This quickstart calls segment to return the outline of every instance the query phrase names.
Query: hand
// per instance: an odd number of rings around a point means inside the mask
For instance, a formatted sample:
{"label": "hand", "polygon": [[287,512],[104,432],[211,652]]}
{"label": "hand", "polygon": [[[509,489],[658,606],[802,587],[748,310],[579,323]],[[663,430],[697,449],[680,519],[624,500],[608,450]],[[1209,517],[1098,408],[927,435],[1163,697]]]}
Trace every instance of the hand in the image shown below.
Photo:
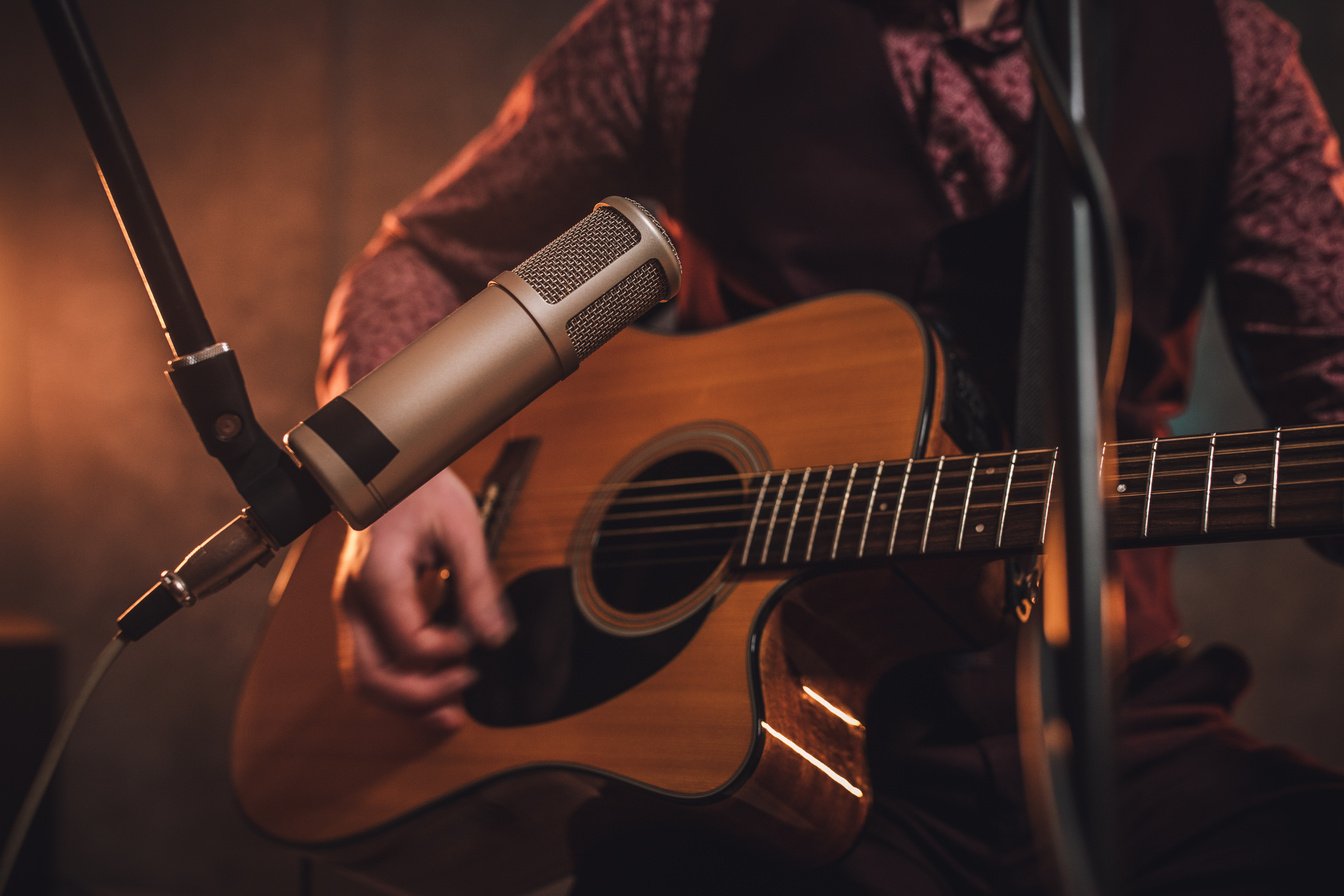
{"label": "hand", "polygon": [[[512,634],[513,623],[488,557],[477,507],[466,485],[450,470],[445,470],[364,531],[349,533],[337,568],[334,586],[341,665],[345,680],[356,692],[380,705],[418,717],[431,728],[446,733],[457,730],[467,720],[461,694],[477,677],[465,660],[474,643],[497,647]],[[458,602],[455,625],[447,626],[431,621],[432,610],[421,597],[421,579],[445,567],[451,570]]]}

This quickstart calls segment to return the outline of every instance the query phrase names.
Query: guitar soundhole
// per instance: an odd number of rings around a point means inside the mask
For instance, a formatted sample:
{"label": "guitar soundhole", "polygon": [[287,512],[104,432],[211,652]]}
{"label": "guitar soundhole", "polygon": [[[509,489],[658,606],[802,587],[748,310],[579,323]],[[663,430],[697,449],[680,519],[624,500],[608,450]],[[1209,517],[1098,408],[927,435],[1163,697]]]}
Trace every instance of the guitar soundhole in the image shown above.
{"label": "guitar soundhole", "polygon": [[711,579],[727,555],[746,515],[746,494],[737,469],[724,457],[708,450],[681,452],[656,462],[635,476],[610,500],[595,533],[591,564],[592,581],[603,602],[619,613],[637,617],[662,611],[680,602]]}
{"label": "guitar soundhole", "polygon": [[727,581],[728,555],[750,511],[747,481],[769,462],[764,449],[749,432],[720,421],[702,421],[666,431],[630,454],[602,481],[577,523],[569,549],[570,566],[531,570],[506,586],[518,622],[514,636],[501,649],[476,651],[471,661],[481,676],[465,696],[466,709],[479,723],[499,727],[530,725],[567,717],[617,697],[672,663],[704,624]]}

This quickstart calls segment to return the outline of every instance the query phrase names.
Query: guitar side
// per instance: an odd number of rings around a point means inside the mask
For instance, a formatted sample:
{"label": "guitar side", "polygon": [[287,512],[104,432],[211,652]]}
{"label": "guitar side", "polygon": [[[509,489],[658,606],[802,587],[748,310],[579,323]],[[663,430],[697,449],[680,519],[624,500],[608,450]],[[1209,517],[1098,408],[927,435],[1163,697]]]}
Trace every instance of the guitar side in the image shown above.
{"label": "guitar side", "polygon": [[[669,660],[614,696],[535,723],[485,724],[476,719],[446,741],[351,695],[339,680],[329,589],[345,526],[333,517],[290,556],[273,592],[274,608],[240,699],[231,754],[235,790],[246,816],[268,836],[321,853],[414,892],[456,879],[469,892],[525,892],[563,872],[589,835],[630,816],[724,828],[757,846],[812,864],[838,856],[856,837],[871,803],[861,718],[872,681],[895,659],[966,646],[966,634],[920,600],[919,574],[901,577],[881,568],[790,581],[783,572],[734,579],[719,572],[694,615],[694,631]],[[584,523],[611,473],[646,455],[738,440],[763,468],[825,466],[841,459],[951,451],[930,416],[943,400],[940,351],[908,308],[888,297],[854,294],[797,305],[717,332],[672,337],[627,331],[454,465],[469,486],[478,487],[510,439],[538,438],[536,457],[500,543],[497,564],[503,582],[518,583],[542,571],[582,568]],[[481,856],[525,843],[530,862],[486,863]]]}

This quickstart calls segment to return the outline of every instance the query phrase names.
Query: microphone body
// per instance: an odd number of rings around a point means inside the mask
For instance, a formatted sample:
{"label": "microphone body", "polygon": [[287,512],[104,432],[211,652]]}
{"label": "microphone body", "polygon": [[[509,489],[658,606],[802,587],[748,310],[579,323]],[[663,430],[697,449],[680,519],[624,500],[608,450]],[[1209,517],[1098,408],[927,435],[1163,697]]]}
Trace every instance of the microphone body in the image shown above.
{"label": "microphone body", "polygon": [[680,264],[674,247],[658,222],[638,202],[611,196],[570,229],[515,268],[498,276],[483,290],[412,343],[286,434],[285,445],[302,467],[314,477],[352,528],[365,528],[553,384],[575,370],[584,358],[631,322],[675,293],[680,283]]}

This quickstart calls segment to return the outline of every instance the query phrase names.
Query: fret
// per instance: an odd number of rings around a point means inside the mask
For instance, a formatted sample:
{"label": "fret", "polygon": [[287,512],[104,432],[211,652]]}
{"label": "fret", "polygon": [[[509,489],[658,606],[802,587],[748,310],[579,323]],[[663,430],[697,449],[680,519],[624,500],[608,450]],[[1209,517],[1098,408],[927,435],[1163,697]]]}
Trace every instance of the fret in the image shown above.
{"label": "fret", "polygon": [[1156,467],[1159,439],[1155,436],[1152,440],[1143,515],[1142,532],[1142,537],[1147,538],[1149,533],[1149,525],[1153,494],[1153,486]]}
{"label": "fret", "polygon": [[1143,452],[1134,443],[1119,443],[1112,446],[1112,462],[1108,471],[1103,477],[1099,491],[1102,499],[1108,510],[1108,526],[1114,531],[1123,533],[1127,537],[1139,538],[1142,530],[1142,504],[1138,503],[1140,495],[1136,484],[1145,476],[1152,446],[1145,444]]}
{"label": "fret", "polygon": [[[1209,527],[1213,525],[1212,502],[1220,453],[1216,438],[1211,455],[1207,435],[1189,439],[1159,439],[1154,460],[1153,448],[1149,443],[1143,452],[1143,459],[1126,464],[1126,477],[1133,479],[1135,466],[1144,468],[1153,467],[1152,498],[1145,491],[1139,537],[1153,544],[1155,539],[1166,539],[1180,535],[1196,536],[1200,534],[1207,518]],[[1116,501],[1133,505],[1140,503],[1136,488],[1118,496]],[[1120,515],[1119,519],[1134,519],[1134,512]]]}
{"label": "fret", "polygon": [[[973,510],[965,500],[966,488],[978,469],[978,456],[945,457],[929,459],[923,476],[912,475],[911,502],[924,500],[921,490],[914,483],[929,483],[923,488],[929,492],[922,530],[914,533],[913,543],[908,549],[931,555],[957,551],[959,540],[963,542]],[[898,543],[898,551],[903,547]]]}
{"label": "fret", "polygon": [[[1059,450],[1017,451],[850,464],[841,489],[836,466],[783,470],[752,474],[737,500],[757,489],[741,550],[740,565],[767,565],[866,558],[870,539],[880,546],[885,539],[887,556],[994,550],[1037,550],[1045,541]],[[1260,535],[1307,535],[1344,527],[1344,424],[1109,443],[1101,446],[1098,476],[1115,548]],[[924,511],[922,524],[899,529],[907,503]],[[819,534],[831,518],[828,504],[836,507],[830,547],[817,550]],[[793,549],[808,514],[812,516],[805,549]],[[739,509],[713,525],[741,525]],[[895,463],[903,464],[900,477],[890,475]],[[859,524],[850,526],[851,506]],[[687,507],[676,514],[699,512]]]}
{"label": "fret", "polygon": [[[1340,443],[1324,434],[1329,428],[1300,427],[1283,429],[1166,438],[1158,440],[1154,468],[1152,440],[1122,444],[1118,462],[1120,473],[1105,480],[1111,531],[1116,547],[1250,536],[1288,535],[1320,530],[1329,524],[1321,512],[1322,488],[1331,488],[1327,465],[1340,460]],[[1137,483],[1148,480],[1152,468],[1151,500],[1146,487],[1140,502]]]}
{"label": "fret", "polygon": [[851,465],[844,482],[844,489],[840,488],[842,471],[838,470],[835,478],[834,499],[829,502],[825,514],[827,520],[833,516],[836,520],[834,531],[822,527],[828,538],[829,553],[818,548],[817,553],[824,558],[834,560],[857,559],[866,556],[865,542],[873,536],[875,528],[867,515],[868,504],[881,496],[875,493],[879,467],[877,463]]}
{"label": "fret", "polygon": [[764,477],[750,522],[742,553],[741,564],[745,566],[750,555],[750,546],[758,523],[759,515],[767,488],[772,474],[767,472]]}
{"label": "fret", "polygon": [[962,549],[967,518],[970,507],[973,485],[980,456],[978,452],[972,460],[967,482],[956,543],[956,548],[959,552]]}
{"label": "fret", "polygon": [[1248,524],[1257,527],[1263,526],[1270,485],[1270,468],[1272,464],[1272,435],[1221,434],[1213,468],[1211,493],[1209,497],[1209,521],[1207,535],[1221,534],[1243,528]]}
{"label": "fret", "polygon": [[1282,433],[1282,427],[1275,429],[1274,442],[1273,468],[1271,478],[1269,516],[1269,528],[1276,529],[1277,521],[1278,490]]}
{"label": "fret", "polygon": [[1098,487],[1099,493],[1104,493],[1103,482],[1106,457],[1106,453],[1108,446],[1104,441],[1101,446],[1097,475],[1098,479]]}
{"label": "fret", "polygon": [[[1053,476],[1051,453],[1043,450],[1005,453],[1006,469],[1002,474],[1002,485],[995,479],[989,479],[985,470],[977,469],[976,481],[986,480],[980,493],[993,496],[991,501],[980,505],[972,504],[972,519],[978,506],[985,508],[987,534],[981,544],[977,544],[973,534],[966,535],[966,549],[973,550],[978,547],[1017,551],[1037,551]],[[968,518],[968,534],[975,531]]]}
{"label": "fret", "polygon": [[1208,534],[1210,502],[1211,501],[1217,432],[1209,437],[1209,447],[1206,476],[1205,480],[1203,510],[1202,515],[1201,533]]}
{"label": "fret", "polygon": [[781,505],[791,472],[787,470],[782,475],[779,488],[775,499],[765,539],[762,548],[760,562],[764,565],[767,561],[769,548],[771,543]]}
{"label": "fret", "polygon": [[1038,542],[1041,546],[1045,546],[1046,527],[1051,499],[1058,457],[1058,448],[1052,452],[1051,460],[1041,512],[1040,531]]}
{"label": "fret", "polygon": [[[1214,437],[1185,437],[1163,440],[1163,454],[1159,460],[1160,470],[1161,522],[1155,520],[1150,527],[1149,543],[1159,540],[1174,541],[1211,538],[1264,529],[1269,502],[1273,454],[1272,433],[1219,433]],[[1113,528],[1117,534],[1137,535],[1139,527],[1137,508],[1126,513],[1121,503],[1116,516],[1132,521]]]}
{"label": "fret", "polygon": [[857,556],[861,558],[864,554],[874,506],[876,502],[885,465],[885,462],[879,462],[876,469],[876,473],[866,510],[858,548]]}
{"label": "fret", "polygon": [[900,489],[887,551],[888,556],[893,555],[903,507],[914,462],[913,458],[907,461]]}
{"label": "fret", "polygon": [[1344,426],[1324,428],[1276,430],[1274,468],[1277,474],[1273,533],[1282,534],[1339,527],[1341,520],[1340,513],[1344,503],[1344,444],[1321,437],[1327,432],[1344,433]]}
{"label": "fret", "polygon": [[853,463],[841,503],[832,547],[830,556],[833,561],[837,557],[844,520],[859,464]]}
{"label": "fret", "polygon": [[821,517],[826,494],[833,474],[834,467],[828,465],[817,500],[816,509],[813,518],[811,531],[809,535],[804,561],[811,561],[813,553],[814,543]]}
{"label": "fret", "polygon": [[812,469],[810,466],[805,468],[791,516],[781,561],[783,563],[787,563],[796,526],[804,495]]}
{"label": "fret", "polygon": [[930,529],[932,523],[935,502],[946,459],[946,456],[940,456],[932,485],[923,533],[920,545],[920,553],[926,553]]}
{"label": "fret", "polygon": [[1019,451],[1014,450],[1011,455],[1009,466],[1006,476],[996,539],[996,547],[1002,547],[1006,517],[1009,505],[1011,489]]}
{"label": "fret", "polygon": [[996,549],[997,530],[1001,507],[1001,493],[1007,477],[1009,454],[1005,453],[983,454],[971,460],[973,468],[968,479],[969,502],[964,505],[960,544],[956,546],[957,550],[969,552]]}

